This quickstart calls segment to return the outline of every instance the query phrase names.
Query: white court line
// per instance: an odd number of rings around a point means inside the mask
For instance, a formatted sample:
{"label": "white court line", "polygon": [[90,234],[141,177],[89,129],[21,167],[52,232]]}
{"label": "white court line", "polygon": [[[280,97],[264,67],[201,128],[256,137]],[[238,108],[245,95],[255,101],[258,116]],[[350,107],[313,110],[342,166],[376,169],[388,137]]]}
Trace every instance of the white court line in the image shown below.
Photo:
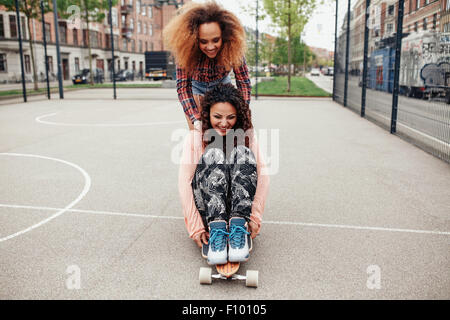
{"label": "white court line", "polygon": [[[342,225],[330,224],[307,223],[301,222],[277,221],[262,221],[263,224],[287,225],[313,227],[332,228],[378,231],[396,232],[441,235],[450,235],[450,232],[429,230],[404,229],[398,228],[371,227],[365,226]],[[174,220],[182,220],[185,218],[181,216],[160,216],[143,214],[119,212],[73,209],[68,209],[67,212],[84,213],[102,215],[120,216],[131,217]],[[46,207],[32,206],[14,205],[0,204],[0,208],[11,208],[37,210],[54,211],[61,210],[58,208]]]}
{"label": "white court line", "polygon": [[184,123],[187,121],[185,120],[173,121],[157,122],[153,122],[133,124],[78,124],[62,123],[47,121],[41,120],[44,118],[50,117],[55,115],[59,113],[60,112],[56,112],[54,113],[48,114],[36,117],[35,120],[36,122],[49,125],[62,126],[66,126],[89,127],[122,127],[145,126],[160,125],[169,124],[173,124]]}
{"label": "white court line", "polygon": [[56,161],[70,166],[78,170],[83,176],[85,180],[85,184],[83,189],[76,199],[71,202],[64,208],[60,208],[56,209],[57,213],[27,228],[5,237],[0,238],[0,242],[6,241],[28,232],[43,225],[59,216],[74,206],[80,201],[82,200],[89,190],[91,186],[91,179],[87,172],[77,165],[67,161],[55,158],[37,155],[28,154],[8,153],[0,153],[0,156],[10,156],[29,157],[42,159]]}

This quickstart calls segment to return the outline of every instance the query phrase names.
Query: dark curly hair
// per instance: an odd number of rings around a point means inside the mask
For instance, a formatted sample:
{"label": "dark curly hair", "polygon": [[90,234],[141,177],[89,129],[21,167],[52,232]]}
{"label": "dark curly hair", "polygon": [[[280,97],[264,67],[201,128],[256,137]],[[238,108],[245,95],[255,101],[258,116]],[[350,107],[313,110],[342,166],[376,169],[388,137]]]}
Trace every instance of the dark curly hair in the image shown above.
{"label": "dark curly hair", "polygon": [[[226,84],[219,84],[205,94],[202,101],[202,110],[201,114],[202,128],[202,136],[204,136],[207,131],[213,127],[210,120],[210,109],[214,104],[222,102],[227,102],[235,107],[237,116],[236,122],[232,129],[236,132],[240,129],[241,132],[246,134],[247,139],[244,142],[246,147],[248,147],[253,137],[253,126],[251,119],[251,111],[248,105],[243,98],[241,92],[230,83]],[[203,140],[203,147],[205,147],[211,142]],[[240,142],[234,139],[234,147]]]}

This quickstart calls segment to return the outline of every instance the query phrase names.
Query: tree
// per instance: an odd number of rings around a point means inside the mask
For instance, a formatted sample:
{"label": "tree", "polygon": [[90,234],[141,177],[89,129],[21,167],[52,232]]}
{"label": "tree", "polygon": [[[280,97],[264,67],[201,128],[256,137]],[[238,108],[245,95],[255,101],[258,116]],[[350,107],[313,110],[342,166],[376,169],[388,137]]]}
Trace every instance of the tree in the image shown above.
{"label": "tree", "polygon": [[[58,14],[61,18],[66,19],[73,16],[73,11],[67,9],[72,6],[77,6],[80,10],[80,20],[86,24],[86,33],[85,31],[87,45],[88,45],[89,66],[90,72],[90,84],[93,84],[92,59],[91,49],[90,32],[90,23],[102,23],[106,16],[105,12],[109,9],[109,0],[57,0]],[[113,6],[117,5],[117,0],[111,0]]]}
{"label": "tree", "polygon": [[292,47],[292,40],[299,37],[317,4],[317,0],[264,0],[264,8],[273,21],[287,36],[288,76],[288,82],[287,91],[290,92],[291,82]]}
{"label": "tree", "polygon": [[[32,64],[33,79],[34,85],[34,90],[38,90],[38,82],[34,52],[34,49],[32,44],[34,40],[34,35],[31,31],[31,20],[41,17],[40,0],[18,0],[19,6],[19,11],[23,13],[26,17],[27,21],[27,26],[29,37],[29,45]],[[11,11],[16,12],[16,0],[0,0],[0,5],[3,5],[7,11]],[[43,0],[44,4],[44,12],[49,12],[48,0]],[[22,30],[22,36],[23,38],[26,30]],[[18,21],[16,23],[20,25],[21,21]]]}

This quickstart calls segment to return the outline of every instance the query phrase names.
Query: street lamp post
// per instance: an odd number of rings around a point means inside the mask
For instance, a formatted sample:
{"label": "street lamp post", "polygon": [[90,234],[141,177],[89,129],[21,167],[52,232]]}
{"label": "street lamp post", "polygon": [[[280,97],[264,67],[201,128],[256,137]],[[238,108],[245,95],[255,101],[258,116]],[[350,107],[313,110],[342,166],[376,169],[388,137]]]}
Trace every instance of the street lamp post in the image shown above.
{"label": "street lamp post", "polygon": [[255,100],[259,99],[258,98],[258,41],[259,35],[258,26],[259,2],[260,1],[256,0],[256,36],[255,51],[256,49],[255,56],[256,71],[255,78]]}
{"label": "street lamp post", "polygon": [[113,96],[115,100],[117,97],[116,92],[116,88],[115,69],[115,64],[114,45],[114,39],[113,28],[112,9],[112,2],[113,1],[109,0],[109,22],[110,26],[111,50],[112,54],[111,65],[112,69],[113,87]]}
{"label": "street lamp post", "polygon": [[56,50],[57,60],[58,75],[59,89],[59,93],[60,99],[64,99],[63,87],[62,78],[61,56],[60,53],[59,36],[58,17],[58,16],[56,0],[53,0],[53,13],[54,17],[55,37]]}
{"label": "street lamp post", "polygon": [[23,53],[22,40],[21,27],[20,19],[19,6],[19,1],[15,0],[16,12],[17,19],[18,33],[19,47],[20,57],[22,81],[22,89],[24,102],[27,102],[27,98],[25,82],[25,74],[24,70]]}
{"label": "street lamp post", "polygon": [[47,96],[49,100],[51,98],[50,93],[49,79],[48,68],[48,61],[47,46],[45,28],[44,9],[43,1],[41,0],[40,3],[40,7],[42,16],[42,20],[43,40],[44,44],[45,62],[46,77],[47,91]]}

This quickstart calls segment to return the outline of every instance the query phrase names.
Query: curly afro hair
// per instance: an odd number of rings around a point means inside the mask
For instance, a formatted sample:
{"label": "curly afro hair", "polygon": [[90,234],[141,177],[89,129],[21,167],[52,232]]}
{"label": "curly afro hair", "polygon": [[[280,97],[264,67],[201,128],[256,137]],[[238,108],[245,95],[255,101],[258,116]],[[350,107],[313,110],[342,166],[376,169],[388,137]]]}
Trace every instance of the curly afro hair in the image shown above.
{"label": "curly afro hair", "polygon": [[231,12],[225,9],[214,1],[209,1],[205,3],[190,2],[186,4],[177,11],[178,15],[171,20],[163,30],[163,36],[165,45],[172,53],[175,58],[178,65],[186,70],[188,74],[192,72],[197,65],[200,58],[204,55],[199,48],[198,41],[198,34],[200,25],[205,23],[216,22],[219,24],[222,34],[222,46],[216,58],[219,64],[225,66],[226,70],[230,70],[234,67],[238,67],[242,65],[246,49],[245,30],[239,19]]}
{"label": "curly afro hair", "polygon": [[[225,84],[219,84],[205,94],[203,98],[202,105],[201,119],[202,123],[202,130],[203,136],[212,126],[210,119],[210,111],[212,106],[217,103],[224,102],[230,103],[231,105],[235,107],[237,115],[236,123],[232,129],[235,130],[241,129],[243,133],[245,133],[249,139],[245,139],[245,146],[248,148],[253,136],[253,126],[251,118],[251,111],[248,105],[244,100],[239,90],[230,83]],[[203,146],[205,147],[210,143],[207,141],[203,141]],[[236,146],[237,142],[235,140],[234,145]]]}

